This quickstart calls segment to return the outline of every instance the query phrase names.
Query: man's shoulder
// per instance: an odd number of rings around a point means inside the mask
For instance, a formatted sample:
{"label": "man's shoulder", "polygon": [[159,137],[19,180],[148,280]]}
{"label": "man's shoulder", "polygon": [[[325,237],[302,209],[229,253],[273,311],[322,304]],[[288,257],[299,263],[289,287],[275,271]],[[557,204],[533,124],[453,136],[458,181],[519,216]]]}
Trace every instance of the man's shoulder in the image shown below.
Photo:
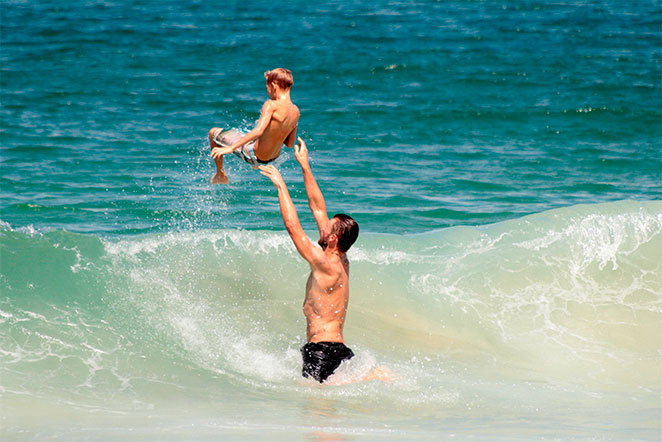
{"label": "man's shoulder", "polygon": [[342,273],[346,272],[347,268],[349,267],[349,263],[346,257],[342,257],[334,254],[334,255],[329,256],[325,254],[325,258],[327,266],[331,273]]}

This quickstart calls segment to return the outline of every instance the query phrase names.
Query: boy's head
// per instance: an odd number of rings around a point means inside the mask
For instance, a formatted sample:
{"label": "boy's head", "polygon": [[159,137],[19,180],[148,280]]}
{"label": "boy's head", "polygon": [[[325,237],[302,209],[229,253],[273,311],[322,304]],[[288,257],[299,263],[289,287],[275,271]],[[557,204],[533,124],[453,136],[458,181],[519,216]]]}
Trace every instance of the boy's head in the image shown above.
{"label": "boy's head", "polygon": [[273,83],[283,90],[287,90],[291,88],[293,84],[293,77],[291,71],[287,69],[283,68],[277,68],[272,70],[271,70],[264,73],[267,83]]}

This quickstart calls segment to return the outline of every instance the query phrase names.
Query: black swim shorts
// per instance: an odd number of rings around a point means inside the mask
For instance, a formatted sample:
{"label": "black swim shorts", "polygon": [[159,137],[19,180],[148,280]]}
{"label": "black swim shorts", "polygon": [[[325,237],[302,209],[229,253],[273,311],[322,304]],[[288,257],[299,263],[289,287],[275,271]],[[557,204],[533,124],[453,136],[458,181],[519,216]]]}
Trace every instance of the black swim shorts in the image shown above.
{"label": "black swim shorts", "polygon": [[326,342],[318,342],[316,343],[307,343],[301,350],[303,358],[303,364],[302,375],[305,377],[311,377],[321,383],[329,377],[338,367],[342,361],[351,359],[354,355],[353,351],[342,343]]}

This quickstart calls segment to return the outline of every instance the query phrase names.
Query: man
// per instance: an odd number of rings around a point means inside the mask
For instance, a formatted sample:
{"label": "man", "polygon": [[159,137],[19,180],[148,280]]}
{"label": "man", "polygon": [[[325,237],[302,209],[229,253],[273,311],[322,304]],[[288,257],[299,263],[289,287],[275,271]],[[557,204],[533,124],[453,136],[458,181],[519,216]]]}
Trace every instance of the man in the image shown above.
{"label": "man", "polygon": [[358,224],[349,216],[339,213],[329,220],[324,199],[309,166],[307,146],[299,137],[299,147],[295,149],[295,158],[301,167],[308,201],[320,234],[319,244],[321,249],[314,246],[305,234],[300,224],[297,213],[285,184],[278,170],[273,166],[260,166],[260,173],[270,178],[278,190],[280,209],[287,231],[292,239],[297,250],[310,266],[311,272],[307,282],[303,310],[307,320],[307,344],[302,348],[303,364],[303,377],[311,377],[322,383],[337,369],[341,362],[354,356],[352,350],[345,346],[343,330],[349,299],[349,263],[346,253],[358,237],[359,229]]}

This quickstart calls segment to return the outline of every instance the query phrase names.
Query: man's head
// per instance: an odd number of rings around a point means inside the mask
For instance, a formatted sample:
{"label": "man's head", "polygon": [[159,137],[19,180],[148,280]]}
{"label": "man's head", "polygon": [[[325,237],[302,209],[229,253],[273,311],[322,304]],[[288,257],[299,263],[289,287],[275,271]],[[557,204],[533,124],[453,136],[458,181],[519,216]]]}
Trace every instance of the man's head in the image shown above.
{"label": "man's head", "polygon": [[287,69],[283,68],[277,68],[272,70],[271,70],[264,73],[267,85],[274,84],[283,90],[288,90],[292,88],[293,82],[293,77],[291,71]]}
{"label": "man's head", "polygon": [[344,214],[336,214],[330,219],[328,224],[323,230],[318,243],[324,251],[329,246],[335,247],[343,253],[347,252],[357,239],[359,232],[359,227],[357,222],[349,216]]}

